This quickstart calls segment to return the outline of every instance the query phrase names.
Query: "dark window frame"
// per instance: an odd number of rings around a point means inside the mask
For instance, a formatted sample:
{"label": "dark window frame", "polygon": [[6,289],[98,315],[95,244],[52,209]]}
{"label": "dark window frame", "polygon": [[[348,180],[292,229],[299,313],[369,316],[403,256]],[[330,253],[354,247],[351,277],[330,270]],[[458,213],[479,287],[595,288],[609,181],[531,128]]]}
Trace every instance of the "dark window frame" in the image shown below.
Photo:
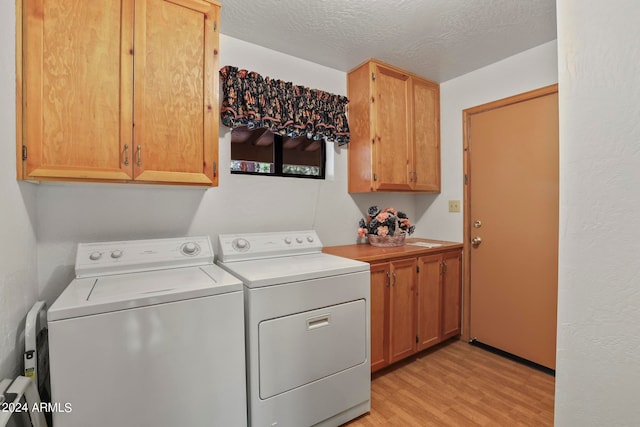
{"label": "dark window frame", "polygon": [[[320,175],[308,175],[283,172],[284,160],[284,150],[283,145],[284,143],[282,135],[277,134],[273,134],[273,153],[274,157],[273,161],[274,169],[274,173],[267,173],[244,171],[238,171],[230,170],[231,174],[264,176],[271,176],[297,178],[318,179],[325,179],[326,175],[326,142],[321,140],[320,147]],[[232,161],[236,159],[231,159]]]}

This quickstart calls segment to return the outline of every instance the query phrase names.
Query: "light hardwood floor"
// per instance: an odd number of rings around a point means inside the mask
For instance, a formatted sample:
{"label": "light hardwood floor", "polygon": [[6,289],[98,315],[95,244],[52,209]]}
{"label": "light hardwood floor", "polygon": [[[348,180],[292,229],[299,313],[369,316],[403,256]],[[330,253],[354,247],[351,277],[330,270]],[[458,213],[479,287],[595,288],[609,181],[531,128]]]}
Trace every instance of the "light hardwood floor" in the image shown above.
{"label": "light hardwood floor", "polygon": [[372,411],[347,424],[348,427],[397,426],[456,426],[553,426],[554,394],[555,380],[553,376],[455,339],[406,361],[375,374],[372,379],[371,401]]}

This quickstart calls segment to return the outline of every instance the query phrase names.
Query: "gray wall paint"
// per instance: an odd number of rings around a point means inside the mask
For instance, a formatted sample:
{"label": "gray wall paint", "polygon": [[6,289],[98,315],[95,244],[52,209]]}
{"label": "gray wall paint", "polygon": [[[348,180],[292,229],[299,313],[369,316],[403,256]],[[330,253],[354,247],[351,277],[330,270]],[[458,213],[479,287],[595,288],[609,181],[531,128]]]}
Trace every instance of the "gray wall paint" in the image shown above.
{"label": "gray wall paint", "polygon": [[0,379],[14,377],[20,367],[24,345],[22,335],[26,313],[37,299],[37,252],[35,231],[36,211],[36,187],[28,183],[17,183],[16,178],[16,153],[15,149],[16,133],[15,98],[15,5],[13,1],[0,2],[0,38],[3,42],[0,47],[0,216]]}

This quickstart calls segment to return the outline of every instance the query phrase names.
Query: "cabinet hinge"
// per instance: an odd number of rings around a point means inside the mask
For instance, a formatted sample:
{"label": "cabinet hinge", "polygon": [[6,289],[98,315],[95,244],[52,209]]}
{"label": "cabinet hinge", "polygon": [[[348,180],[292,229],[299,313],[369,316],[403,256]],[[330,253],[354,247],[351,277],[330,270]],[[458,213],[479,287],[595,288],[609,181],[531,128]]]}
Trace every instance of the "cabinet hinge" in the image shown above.
{"label": "cabinet hinge", "polygon": [[467,185],[468,185],[468,176],[466,173],[464,176],[464,184]]}
{"label": "cabinet hinge", "polygon": [[373,176],[373,180],[376,181],[377,181],[377,174],[374,173]]}
{"label": "cabinet hinge", "polygon": [[27,150],[27,146],[26,145],[22,145],[22,161],[27,160],[28,154]]}
{"label": "cabinet hinge", "polygon": [[416,266],[416,272],[419,273],[420,271],[420,270],[419,266]]}
{"label": "cabinet hinge", "polygon": [[217,30],[217,21],[214,21],[213,24],[213,29],[215,33]]}
{"label": "cabinet hinge", "polygon": [[371,75],[372,80],[376,80],[376,76],[374,72],[372,72]]}
{"label": "cabinet hinge", "polygon": [[416,343],[419,343],[419,336],[416,335]]}
{"label": "cabinet hinge", "polygon": [[214,161],[213,164],[213,177],[216,177],[217,175],[217,162]]}

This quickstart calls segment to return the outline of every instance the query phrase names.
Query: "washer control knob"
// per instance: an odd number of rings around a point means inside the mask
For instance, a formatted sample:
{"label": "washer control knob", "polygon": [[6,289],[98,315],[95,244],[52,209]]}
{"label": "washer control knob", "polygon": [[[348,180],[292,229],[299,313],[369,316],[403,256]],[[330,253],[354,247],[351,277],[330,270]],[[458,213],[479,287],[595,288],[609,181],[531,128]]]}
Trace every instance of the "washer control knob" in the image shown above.
{"label": "washer control knob", "polygon": [[287,245],[290,245],[292,243],[292,239],[290,237],[286,237],[285,236],[284,241]]}
{"label": "washer control knob", "polygon": [[95,251],[97,252],[92,252],[89,256],[90,260],[91,260],[95,261],[100,259],[102,255],[102,253]]}
{"label": "washer control knob", "polygon": [[314,241],[314,240],[313,236],[307,236],[307,238],[306,238],[309,243],[313,243]]}
{"label": "washer control knob", "polygon": [[247,240],[243,238],[236,238],[232,243],[233,248],[238,251],[240,252],[244,252],[250,249],[250,242]]}
{"label": "washer control knob", "polygon": [[303,243],[303,239],[301,237],[297,237],[296,240],[297,243]]}
{"label": "washer control knob", "polygon": [[200,245],[199,247],[197,243],[192,242],[188,242],[183,245],[182,246],[182,253],[186,255],[194,255],[200,252]]}
{"label": "washer control knob", "polygon": [[123,251],[118,249],[117,249],[111,252],[111,258],[117,259],[121,257],[123,255]]}

